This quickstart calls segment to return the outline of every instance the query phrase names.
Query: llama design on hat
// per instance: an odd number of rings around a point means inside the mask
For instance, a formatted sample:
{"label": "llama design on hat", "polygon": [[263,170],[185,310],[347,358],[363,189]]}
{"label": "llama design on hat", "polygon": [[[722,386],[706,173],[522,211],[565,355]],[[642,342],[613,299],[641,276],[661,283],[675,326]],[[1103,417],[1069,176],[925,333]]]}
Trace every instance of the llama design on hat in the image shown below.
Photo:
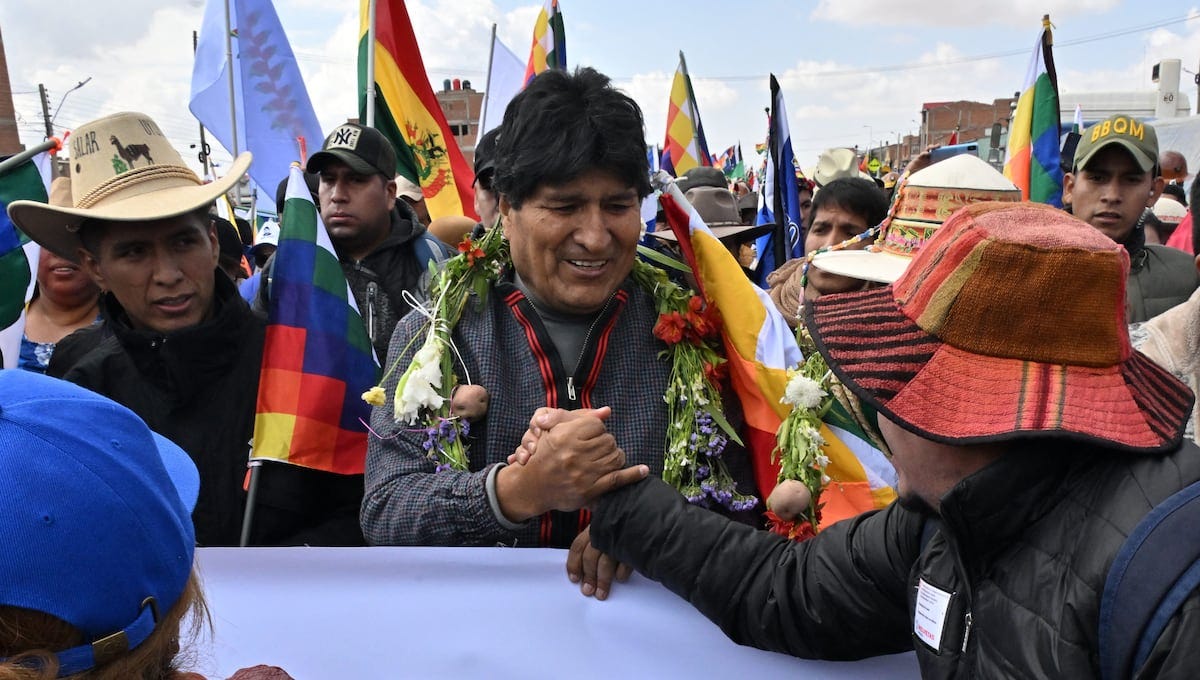
{"label": "llama design on hat", "polygon": [[[154,162],[150,154],[150,149],[148,144],[130,144],[126,146],[122,145],[116,134],[110,136],[110,142],[116,147],[118,156],[124,161],[128,168],[132,168],[136,159],[140,157],[145,158],[148,164],[153,164]],[[118,166],[114,158],[114,169],[117,169],[118,174],[123,171],[116,168]]]}

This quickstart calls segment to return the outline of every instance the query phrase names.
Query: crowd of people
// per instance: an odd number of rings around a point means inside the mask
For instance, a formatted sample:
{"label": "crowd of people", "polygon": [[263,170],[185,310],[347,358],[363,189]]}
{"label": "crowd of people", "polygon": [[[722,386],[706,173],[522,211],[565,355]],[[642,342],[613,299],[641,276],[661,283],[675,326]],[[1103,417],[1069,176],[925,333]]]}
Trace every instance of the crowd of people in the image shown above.
{"label": "crowd of people", "polygon": [[[583,68],[539,74],[508,106],[502,123],[475,150],[475,208],[481,220],[430,220],[418,190],[397,183],[395,148],[374,128],[348,123],[333,130],[305,167],[310,190],[385,376],[370,424],[364,475],[344,475],[267,461],[252,501],[245,488],[279,224],[264,226],[253,249],[210,209],[251,163],[243,153],[223,179],[203,184],[148,116],[122,112],[79,126],[73,136],[142,144],[155,161],[133,169],[97,154],[73,153],[70,180],[56,183],[48,202],[18,201],[8,209],[14,223],[44,248],[17,370],[0,373],[0,460],[10,481],[0,527],[11,546],[0,593],[0,677],[187,677],[177,656],[182,616],[203,622],[203,596],[191,570],[196,545],[431,545],[565,548],[567,576],[585,595],[604,600],[634,569],[679,594],[740,643],[812,658],[847,659],[914,650],[924,677],[1095,677],[1105,653],[1097,633],[1110,565],[1139,520],[1200,477],[1194,392],[1200,379],[1200,254],[1160,244],[1193,227],[1199,199],[1182,193],[1187,159],[1158,145],[1153,126],[1119,114],[1090,127],[1064,166],[1063,209],[1021,202],[1019,189],[981,159],[966,154],[935,163],[924,152],[888,187],[860,174],[844,149],[827,151],[801,188],[803,257],[788,261],[766,278],[773,309],[826,363],[838,393],[891,462],[896,503],[828,524],[812,538],[792,541],[766,530],[752,450],[735,435],[746,422],[737,395],[711,371],[720,406],[670,398],[678,377],[661,333],[665,295],[696,283],[686,273],[650,274],[638,251],[646,232],[641,205],[654,191],[646,166],[643,114],[605,75]],[[769,233],[722,174],[704,168],[674,181],[749,279],[757,279],[752,241]],[[1129,672],[1139,677],[1188,677],[1200,662],[1200,593],[1187,591]],[[400,417],[411,366],[423,366],[431,324],[444,322],[452,349],[421,378],[450,390],[451,419]],[[486,240],[494,264],[452,319],[442,321],[430,292],[454,253],[474,259]],[[715,485],[716,469],[686,471],[697,484],[695,498],[663,480],[680,473],[668,432],[695,422],[729,485]],[[687,249],[674,233],[658,230],[655,249],[672,255]],[[448,442],[465,452],[461,461],[435,455]],[[1163,204],[1176,199],[1191,206],[1186,218]],[[698,307],[690,324],[704,329],[706,309]]]}

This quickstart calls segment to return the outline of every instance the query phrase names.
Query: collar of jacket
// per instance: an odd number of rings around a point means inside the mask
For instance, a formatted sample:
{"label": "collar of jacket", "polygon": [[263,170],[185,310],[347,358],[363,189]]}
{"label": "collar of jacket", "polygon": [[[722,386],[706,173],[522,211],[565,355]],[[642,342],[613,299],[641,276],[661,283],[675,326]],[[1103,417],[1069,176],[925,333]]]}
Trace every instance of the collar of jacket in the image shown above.
{"label": "collar of jacket", "polygon": [[388,235],[359,262],[365,262],[386,251],[403,246],[413,241],[426,231],[425,227],[419,223],[413,222],[401,216],[397,209],[393,208],[390,213],[390,229]]}
{"label": "collar of jacket", "polygon": [[1135,273],[1143,267],[1146,261],[1145,228],[1146,215],[1150,211],[1146,209],[1141,215],[1128,236],[1120,243],[1126,250],[1130,258],[1130,272]]}
{"label": "collar of jacket", "polygon": [[[1029,527],[1054,507],[1061,499],[1062,488],[1073,466],[1077,464],[1076,451],[1080,445],[1068,441],[1052,440],[1016,442],[1013,448],[989,465],[962,480],[942,498],[940,504],[943,529],[951,533],[965,559],[986,561],[1006,548]],[[1090,456],[1105,455],[1101,450],[1092,450]]]}
{"label": "collar of jacket", "polygon": [[186,390],[190,383],[200,384],[204,376],[219,377],[236,359],[252,338],[247,329],[247,322],[258,319],[241,297],[236,286],[224,272],[216,268],[212,316],[195,326],[164,334],[132,327],[123,308],[111,293],[106,293],[102,299],[105,314],[118,341],[134,359],[146,378],[169,390]]}

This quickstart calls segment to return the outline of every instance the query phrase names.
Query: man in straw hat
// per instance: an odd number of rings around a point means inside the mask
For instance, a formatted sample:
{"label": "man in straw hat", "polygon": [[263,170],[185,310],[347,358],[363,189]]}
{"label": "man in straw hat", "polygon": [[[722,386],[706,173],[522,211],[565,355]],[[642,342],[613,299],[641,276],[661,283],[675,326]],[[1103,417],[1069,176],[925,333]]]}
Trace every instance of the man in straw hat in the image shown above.
{"label": "man in straw hat", "polygon": [[[688,505],[658,479],[647,478],[602,496],[592,507],[591,543],[686,598],[737,642],[812,658],[847,659],[915,650],[924,677],[1098,677],[1100,601],[1113,557],[1135,525],[1158,503],[1200,478],[1200,450],[1180,438],[1194,397],[1187,388],[1130,346],[1123,314],[1128,257],[1122,248],[1081,221],[1049,206],[987,202],[965,207],[946,220],[891,286],[818,298],[807,306],[805,320],[823,357],[843,384],[876,410],[898,474],[898,503],[834,525],[803,544],[732,523]],[[1200,662],[1200,593],[1192,593],[1173,615],[1135,676],[1191,677]]]}
{"label": "man in straw hat", "polygon": [[[807,254],[843,243],[879,224],[887,214],[888,205],[885,197],[872,180],[845,176],[831,181],[821,189],[812,200],[811,223],[805,222],[804,249]],[[821,295],[859,289],[867,285],[865,280],[847,277],[808,266],[805,258],[796,258],[785,263],[768,276],[769,294],[776,307],[793,328],[798,325],[801,307],[805,299],[814,299]],[[866,239],[849,244],[851,248],[866,247]]]}
{"label": "man in straw hat", "polygon": [[[201,489],[194,513],[197,541],[205,546],[238,544],[246,494],[242,491],[254,421],[266,319],[250,310],[231,279],[218,268],[218,240],[208,207],[243,175],[250,163],[249,153],[238,156],[225,177],[205,185],[185,163],[153,120],[140,113],[119,113],[79,126],[71,138],[71,207],[19,200],[8,207],[11,219],[44,248],[81,265],[105,292],[101,301],[108,337],[94,346],[62,377],[120,402],[189,453],[201,474]],[[277,463],[264,463],[252,543],[323,543],[362,542],[354,518],[362,481]]]}
{"label": "man in straw hat", "polygon": [[1125,114],[1116,114],[1084,130],[1075,152],[1071,172],[1064,174],[1063,202],[1070,205],[1072,213],[1123,246],[1130,255],[1131,265],[1128,293],[1128,321],[1132,323],[1145,321],[1185,301],[1200,282],[1193,260],[1186,253],[1160,245],[1147,245],[1144,224],[1146,211],[1162,193],[1164,181],[1159,175],[1157,136],[1154,127]]}

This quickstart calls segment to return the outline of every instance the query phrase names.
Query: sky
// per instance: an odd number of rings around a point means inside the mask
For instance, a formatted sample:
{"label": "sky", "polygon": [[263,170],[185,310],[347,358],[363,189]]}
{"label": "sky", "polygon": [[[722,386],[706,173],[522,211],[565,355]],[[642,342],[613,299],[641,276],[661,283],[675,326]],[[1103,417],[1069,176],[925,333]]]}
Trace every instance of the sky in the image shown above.
{"label": "sky", "polygon": [[[814,163],[822,149],[840,146],[871,147],[919,131],[921,103],[964,99],[990,102],[1021,89],[1044,12],[1052,17],[1060,92],[1152,91],[1151,66],[1163,58],[1183,59],[1182,86],[1195,111],[1196,87],[1191,80],[1200,66],[1200,6],[1193,2],[1110,0],[958,0],[766,0],[732,3],[713,0],[560,0],[565,22],[569,67],[589,65],[608,75],[643,107],[648,144],[663,143],[669,91],[681,50],[685,55],[711,152],[739,143],[748,157],[765,136],[770,72],[778,77],[787,105],[795,154],[804,168]],[[29,146],[45,136],[37,88],[46,85],[56,134],[115,111],[138,110],[154,118],[193,166],[200,127],[187,108],[192,67],[192,32],[199,29],[205,0],[58,0],[49,13],[43,0],[3,0],[0,21],[22,141]],[[539,3],[514,0],[410,0],[407,4],[430,79],[438,90],[444,78],[467,78],[478,91],[485,87],[491,29],[522,59],[527,56]],[[276,3],[280,19],[298,59],[318,118],[326,132],[357,113],[356,61],[359,18],[354,0],[288,0]],[[214,159],[227,160],[230,154],[214,143]]]}

